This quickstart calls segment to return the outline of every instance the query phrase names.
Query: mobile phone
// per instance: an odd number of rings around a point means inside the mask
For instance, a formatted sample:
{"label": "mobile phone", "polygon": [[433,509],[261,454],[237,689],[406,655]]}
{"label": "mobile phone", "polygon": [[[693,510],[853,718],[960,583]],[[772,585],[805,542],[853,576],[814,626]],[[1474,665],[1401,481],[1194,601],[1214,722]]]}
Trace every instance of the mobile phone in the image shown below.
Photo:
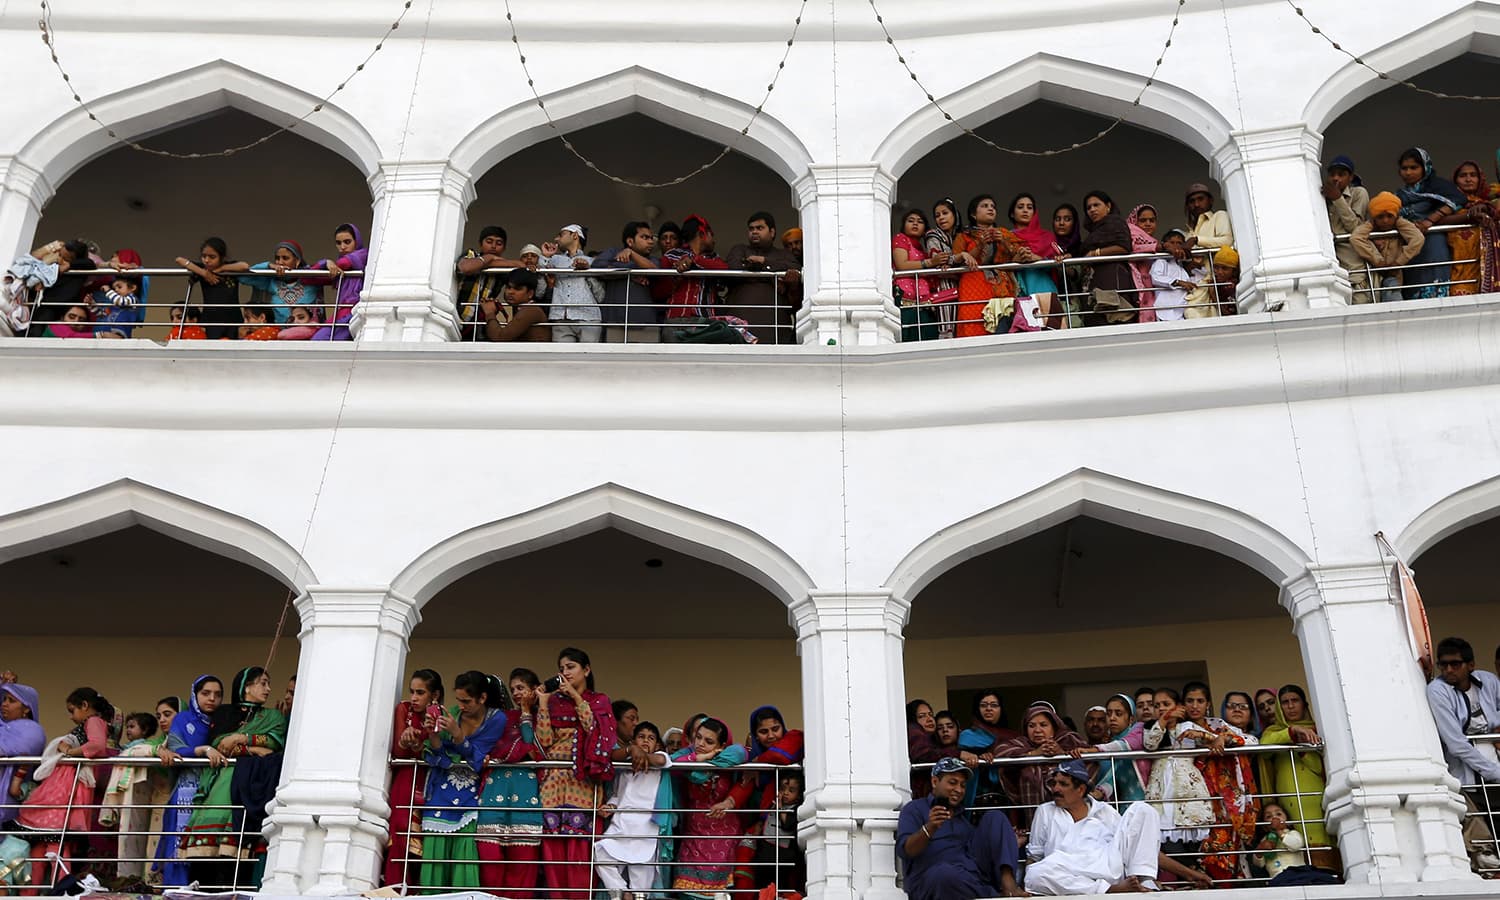
{"label": "mobile phone", "polygon": [[933,800],[933,806],[938,806],[951,810],[952,809],[952,805],[946,797],[935,796]]}
{"label": "mobile phone", "polygon": [[443,713],[442,707],[438,704],[433,703],[428,706],[426,712],[426,720],[425,725],[428,730],[434,730],[440,717]]}
{"label": "mobile phone", "polygon": [[543,684],[543,691],[547,693],[554,693],[560,689],[562,681],[560,676],[554,675],[546,680]]}

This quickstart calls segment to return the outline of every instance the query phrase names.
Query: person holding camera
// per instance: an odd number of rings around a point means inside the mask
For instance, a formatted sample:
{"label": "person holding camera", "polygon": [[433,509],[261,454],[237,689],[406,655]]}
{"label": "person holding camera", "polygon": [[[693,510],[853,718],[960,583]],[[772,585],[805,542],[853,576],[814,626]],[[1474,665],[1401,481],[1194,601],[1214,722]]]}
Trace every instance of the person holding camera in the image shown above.
{"label": "person holding camera", "polygon": [[570,646],[559,652],[558,674],[548,679],[538,691],[535,729],[536,743],[548,759],[571,763],[567,768],[547,768],[539,776],[543,818],[542,854],[546,886],[558,897],[584,897],[592,887],[591,840],[605,793],[601,786],[614,778],[611,754],[618,737],[610,698],[596,690],[590,659],[585,651]]}
{"label": "person holding camera", "polygon": [[432,770],[427,783],[421,821],[423,840],[422,886],[439,892],[481,889],[476,836],[478,830],[480,773],[489,754],[506,729],[507,715],[500,708],[504,700],[504,688],[495,677],[472,669],[459,675],[454,682],[455,707],[441,713],[432,725],[424,757]]}
{"label": "person holding camera", "polygon": [[909,802],[900,811],[896,839],[897,853],[904,866],[904,887],[911,900],[974,900],[995,896],[1016,897],[1026,896],[1017,883],[1019,850],[1016,833],[1004,814],[983,815],[977,826],[971,823],[961,806],[972,771],[958,758],[939,759],[931,773],[932,794]]}

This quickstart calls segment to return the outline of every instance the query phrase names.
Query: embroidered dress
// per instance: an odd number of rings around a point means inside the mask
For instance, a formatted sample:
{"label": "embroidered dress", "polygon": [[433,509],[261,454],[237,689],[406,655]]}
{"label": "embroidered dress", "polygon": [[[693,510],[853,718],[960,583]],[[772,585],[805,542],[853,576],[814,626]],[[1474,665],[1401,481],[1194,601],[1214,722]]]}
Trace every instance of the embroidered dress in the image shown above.
{"label": "embroidered dress", "polygon": [[[1219,820],[1202,844],[1203,852],[1211,854],[1203,859],[1204,870],[1216,880],[1240,877],[1243,856],[1236,852],[1251,849],[1255,844],[1256,823],[1259,817],[1260,803],[1254,796],[1255,786],[1250,757],[1242,755],[1215,757],[1197,757],[1192,760],[1202,774],[1207,788],[1214,799]],[[1205,720],[1204,730],[1225,736],[1225,747],[1238,747],[1259,742],[1218,718],[1210,717]]]}
{"label": "embroidered dress", "polygon": [[[423,802],[423,788],[428,775],[426,767],[420,764],[393,766],[389,800],[391,812],[383,880],[385,885],[402,884],[412,880],[414,864],[421,859],[421,841],[413,835],[420,830],[420,809]],[[406,728],[411,727],[419,732],[424,742],[429,735],[423,729],[425,710],[411,705],[409,701],[402,701],[396,705],[391,754],[394,758],[421,760],[422,748],[409,749],[400,745],[400,736]]]}
{"label": "embroidered dress", "polygon": [[[178,861],[183,832],[193,813],[192,804],[198,792],[201,775],[207,770],[197,767],[175,769],[175,779],[168,794],[168,808],[163,811],[160,829],[163,833],[157,845],[152,880],[168,886],[182,886],[189,882],[189,873],[187,863]],[[219,682],[213,675],[203,675],[194,681],[188,696],[189,705],[175,716],[165,743],[166,747],[184,758],[196,757],[197,748],[207,745],[211,725],[210,718],[199,706],[198,693],[207,681]]]}
{"label": "embroidered dress", "polygon": [[572,767],[543,769],[538,778],[543,811],[544,840],[541,851],[548,863],[544,872],[548,887],[563,897],[571,897],[590,887],[590,841],[595,831],[598,808],[604,803],[603,783],[613,779],[611,755],[616,739],[616,724],[608,696],[587,689],[581,694],[592,715],[592,728],[583,728],[575,700],[561,693],[550,694],[537,712],[536,741],[548,760],[570,761]]}
{"label": "embroidered dress", "polygon": [[1474,283],[1452,285],[1451,294],[1455,296],[1495,292],[1497,285],[1497,258],[1500,254],[1500,225],[1497,221],[1497,205],[1491,201],[1491,187],[1478,162],[1470,160],[1463,163],[1455,170],[1455,179],[1464,166],[1473,166],[1479,174],[1479,184],[1475,193],[1466,195],[1466,208],[1471,221],[1471,227],[1447,233],[1447,239],[1455,262],[1452,267],[1452,281],[1469,281]]}
{"label": "embroidered dress", "polygon": [[[473,733],[461,740],[446,731],[440,735],[440,749],[427,749],[425,758],[431,770],[426,787],[421,827],[424,836],[420,883],[431,892],[479,888],[478,854],[473,836],[478,832],[480,772],[484,760],[504,731],[508,716],[499,710],[488,710],[485,719]],[[455,720],[460,719],[460,708],[455,705],[447,713]]]}
{"label": "embroidered dress", "polygon": [[[1209,836],[1209,826],[1216,822],[1208,789],[1202,774],[1190,757],[1174,756],[1155,761],[1145,797],[1159,810],[1162,821],[1162,837],[1163,841],[1200,842]],[[1172,728],[1170,735],[1156,722],[1144,734],[1144,745],[1148,750],[1157,751],[1170,736],[1169,749],[1191,749],[1197,746],[1194,740],[1181,736],[1187,731],[1198,730],[1198,726],[1184,720]]]}
{"label": "embroidered dress", "polygon": [[[705,897],[726,890],[732,873],[732,864],[743,826],[737,815],[726,815],[717,819],[709,817],[707,810],[730,795],[735,783],[732,774],[699,770],[687,773],[684,808],[694,810],[682,816],[682,833],[690,839],[678,842],[677,863],[672,889],[692,896]],[[748,751],[743,746],[731,745],[720,751],[710,762],[715,766],[726,767],[740,764],[748,760]],[[674,761],[691,762],[695,760],[694,751],[685,748],[672,757]]]}
{"label": "embroidered dress", "polygon": [[[1018,290],[1017,281],[1010,270],[964,271],[959,280],[958,309],[955,333],[957,337],[977,336],[991,333],[983,323],[983,311],[991,299],[1016,297]],[[1018,245],[1011,231],[1001,228],[976,227],[964,230],[954,241],[954,252],[971,254],[980,266],[1032,260],[1033,256]],[[1010,325],[1007,321],[1003,330],[1008,331]]]}
{"label": "embroidered dress", "polygon": [[534,725],[523,712],[510,713],[504,732],[489,754],[479,801],[477,851],[481,862],[479,874],[483,886],[509,898],[529,897],[536,886],[543,828],[541,803],[536,770],[513,764],[542,759],[535,742]]}
{"label": "embroidered dress", "polygon": [[[240,848],[240,836],[235,826],[232,794],[233,768],[207,769],[201,778],[194,811],[185,830],[182,856],[189,858],[242,857],[247,859],[253,847]],[[273,708],[253,707],[244,723],[236,732],[250,737],[246,750],[251,747],[279,751],[284,749],[288,723],[281,712]],[[264,839],[257,835],[245,834],[248,844],[257,845]]]}

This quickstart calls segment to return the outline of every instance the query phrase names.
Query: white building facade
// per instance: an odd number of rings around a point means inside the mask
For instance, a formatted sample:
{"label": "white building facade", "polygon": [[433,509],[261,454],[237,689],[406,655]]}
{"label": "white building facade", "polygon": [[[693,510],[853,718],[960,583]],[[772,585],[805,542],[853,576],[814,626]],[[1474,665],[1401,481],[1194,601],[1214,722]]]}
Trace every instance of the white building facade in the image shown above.
{"label": "white building facade", "polygon": [[[815,898],[895,898],[894,816],[909,794],[902,705],[907,697],[906,631],[927,587],[961,564],[1083,515],[1163,542],[1138,575],[1169,583],[1181,544],[1223,555],[1271,582],[1295,639],[1326,746],[1328,824],[1339,840],[1350,897],[1483,894],[1459,834],[1464,802],[1446,771],[1376,531],[1407,561],[1500,512],[1500,320],[1496,295],[1352,307],[1319,189],[1327,128],[1389,83],[1326,44],[1281,0],[1189,1],[1155,83],[1141,93],[1178,7],[1158,0],[1060,0],[1044,10],[889,3],[881,10],[908,61],[949,114],[976,129],[1040,100],[1166,137],[1197,155],[1224,195],[1243,263],[1240,317],[903,345],[891,288],[891,213],[909,169],[960,134],[911,82],[864,0],[809,1],[777,86],[757,114],[800,4],[699,4],[682,16],[592,0],[557,8],[512,2],[529,68],[548,115],[530,95],[500,6],[476,0],[418,1],[372,61],[294,132],[352,165],[367,185],[372,254],[353,343],[313,345],[0,340],[4,444],[26,462],[0,495],[0,564],[141,526],[268,575],[296,595],[299,686],[264,889],[275,894],[337,895],[371,889],[385,848],[391,712],[411,665],[408,643],[438,594],[473,573],[607,528],[739,574],[780,602],[797,647],[809,784],[801,817]],[[452,261],[475,231],[479,179],[508,159],[550,141],[573,194],[618,189],[557,148],[556,135],[637,116],[731,149],[777,176],[806,236],[805,295],[794,344],[772,347],[457,344]],[[304,116],[360,62],[402,9],[376,0],[212,6],[167,0],[134,6],[82,0],[53,4],[57,54],[92,111],[121,136],[143,140],[231,108],[277,127]],[[32,6],[0,10],[8,127],[0,136],[0,244],[11,257],[52,238],[50,205],[72,177],[118,145],[73,100],[38,39]],[[1488,2],[1377,0],[1352,17],[1335,2],[1305,3],[1307,15],[1376,70],[1405,78],[1497,47],[1500,10]],[[547,596],[499,594],[489,612],[548,611]],[[998,622],[1029,600],[1000,582],[990,604]],[[1022,147],[1068,147],[1079,133],[1014,134]],[[196,149],[222,149],[210,128],[192,135]],[[995,170],[1031,163],[985,149]],[[225,193],[275,191],[275,185],[225,183]],[[609,146],[588,153],[609,170]]]}

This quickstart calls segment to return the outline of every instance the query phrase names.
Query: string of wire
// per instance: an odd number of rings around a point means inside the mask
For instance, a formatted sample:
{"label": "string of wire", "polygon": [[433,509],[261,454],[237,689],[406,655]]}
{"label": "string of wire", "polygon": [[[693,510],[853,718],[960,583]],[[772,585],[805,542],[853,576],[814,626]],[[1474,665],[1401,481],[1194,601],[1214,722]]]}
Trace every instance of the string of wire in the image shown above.
{"label": "string of wire", "polygon": [[1334,49],[1348,57],[1354,62],[1374,74],[1379,79],[1388,81],[1424,95],[1438,99],[1476,101],[1500,101],[1500,96],[1448,93],[1425,88],[1410,81],[1397,78],[1372,66],[1361,57],[1347,49],[1308,17],[1302,7],[1296,5],[1295,0],[1285,0],[1286,4],[1310,27],[1312,32],[1326,42]]}
{"label": "string of wire", "polygon": [[[1078,150],[1102,140],[1127,120],[1127,115],[1117,116],[1096,134],[1088,139],[1063,147],[1041,150],[1031,150],[1005,146],[982,135],[958,121],[942,104],[913,69],[905,53],[896,43],[875,1],[867,0],[884,35],[886,42],[897,56],[898,61],[929,102],[941,113],[946,121],[955,125],[966,135],[1000,152],[1019,156],[1048,157]],[[1145,93],[1153,84],[1175,35],[1186,0],[1178,0],[1168,34],[1151,71],[1140,90],[1130,104],[1131,108],[1138,107]]]}
{"label": "string of wire", "polygon": [[401,24],[415,0],[405,0],[400,13],[370,52],[337,86],[297,119],[261,137],[247,143],[215,151],[180,153],[146,146],[121,135],[100,119],[74,86],[70,75],[60,60],[56,44],[56,31],[51,21],[52,11],[50,0],[41,0],[42,15],[39,22],[43,43],[47,46],[51,60],[79,108],[111,138],[130,149],[157,156],[175,159],[196,159],[226,157],[258,147],[282,134],[292,131],[323,109],[328,102],[345,88],[352,79],[362,72]]}
{"label": "string of wire", "polygon": [[[505,17],[510,29],[512,41],[528,87],[549,128],[554,132],[568,151],[588,168],[615,183],[636,188],[651,189],[676,186],[709,170],[726,158],[733,150],[734,138],[722,145],[715,157],[686,174],[664,181],[637,181],[617,175],[605,170],[579,150],[560,126],[556,123],[537,89],[518,35],[509,0],[505,0]],[[782,56],[761,100],[754,109],[746,125],[737,132],[737,136],[746,136],[757,120],[771,96],[785,67],[800,28],[808,0],[801,0],[799,10]]]}

